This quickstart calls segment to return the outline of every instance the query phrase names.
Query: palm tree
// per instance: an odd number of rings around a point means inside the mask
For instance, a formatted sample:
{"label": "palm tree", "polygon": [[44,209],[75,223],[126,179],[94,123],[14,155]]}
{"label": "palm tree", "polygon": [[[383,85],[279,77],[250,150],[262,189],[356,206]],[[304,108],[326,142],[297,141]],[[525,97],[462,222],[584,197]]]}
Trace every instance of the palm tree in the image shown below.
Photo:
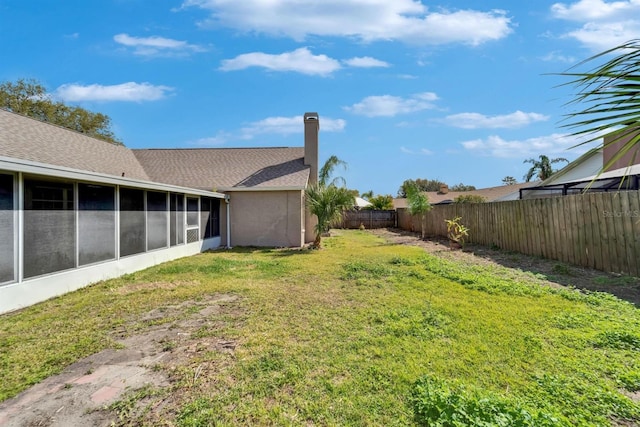
{"label": "palm tree", "polygon": [[346,167],[346,163],[339,159],[335,156],[331,156],[322,167],[319,172],[319,183],[308,187],[305,192],[306,196],[306,201],[309,212],[317,217],[317,223],[314,228],[315,234],[314,246],[320,249],[322,235],[328,231],[332,223],[339,221],[344,210],[352,208],[355,203],[354,195],[345,187],[335,185],[339,182],[345,183],[343,177],[335,177],[330,180],[336,166],[342,166]]}
{"label": "palm tree", "polygon": [[[585,137],[586,140],[578,145],[582,145],[600,139],[604,133],[612,137],[606,144],[614,144],[621,140],[628,139],[619,151],[601,170],[605,170],[631,150],[640,140],[638,129],[640,125],[640,39],[634,39],[586,59],[560,75],[572,78],[569,84],[574,86],[579,90],[569,105],[585,103],[585,107],[578,111],[564,115],[569,122],[562,127],[576,130],[570,135]],[[614,58],[595,68],[585,72],[574,71],[577,67],[612,54],[618,54]]]}
{"label": "palm tree", "polygon": [[564,162],[568,162],[568,160],[564,158],[560,158],[550,159],[544,155],[540,155],[539,158],[541,160],[536,160],[532,158],[525,160],[524,159],[524,163],[531,163],[532,166],[524,177],[525,181],[529,182],[537,172],[537,178],[540,180],[545,180],[557,171],[553,169],[552,164],[564,161]]}
{"label": "palm tree", "polygon": [[340,183],[344,186],[346,182],[343,177],[338,176],[329,181],[336,167],[340,166],[346,169],[347,165],[344,161],[340,160],[336,155],[331,155],[326,161],[319,171],[319,184],[323,186],[332,185],[336,185]]}
{"label": "palm tree", "polygon": [[372,189],[361,194],[361,197],[366,200],[368,201],[372,198],[374,197],[374,193]]}

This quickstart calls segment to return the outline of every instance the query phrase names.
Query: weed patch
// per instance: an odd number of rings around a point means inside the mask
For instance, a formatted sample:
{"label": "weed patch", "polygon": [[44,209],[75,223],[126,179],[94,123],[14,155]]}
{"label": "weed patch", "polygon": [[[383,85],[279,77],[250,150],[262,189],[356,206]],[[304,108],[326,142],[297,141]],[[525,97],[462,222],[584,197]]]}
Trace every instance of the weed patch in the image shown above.
{"label": "weed patch", "polygon": [[523,407],[519,402],[500,397],[482,390],[472,389],[458,385],[450,385],[441,380],[425,376],[416,382],[414,386],[411,400],[417,424],[424,426],[501,426],[508,427],[512,426],[533,427],[570,427],[569,423],[562,421],[553,415],[536,410],[530,410]]}

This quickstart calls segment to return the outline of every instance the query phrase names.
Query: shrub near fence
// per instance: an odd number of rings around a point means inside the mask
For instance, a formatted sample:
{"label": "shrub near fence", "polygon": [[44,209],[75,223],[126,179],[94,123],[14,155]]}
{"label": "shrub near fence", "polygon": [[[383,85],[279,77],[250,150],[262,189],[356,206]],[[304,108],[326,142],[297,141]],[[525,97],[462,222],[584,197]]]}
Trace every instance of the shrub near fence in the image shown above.
{"label": "shrub near fence", "polygon": [[[495,245],[501,248],[609,272],[640,276],[640,191],[625,191],[623,192],[593,193],[560,197],[488,203],[437,205],[426,215],[426,235],[446,237],[446,219],[462,216],[461,222],[470,229],[467,242],[490,246]],[[398,228],[414,231],[420,230],[420,217],[411,217],[405,209],[398,209]]]}
{"label": "shrub near fence", "polygon": [[355,210],[353,211],[344,211],[342,217],[342,221],[336,225],[337,228],[354,229],[359,229],[361,224],[367,229],[375,229],[380,228],[395,227],[397,226],[396,219],[397,214],[395,210]]}

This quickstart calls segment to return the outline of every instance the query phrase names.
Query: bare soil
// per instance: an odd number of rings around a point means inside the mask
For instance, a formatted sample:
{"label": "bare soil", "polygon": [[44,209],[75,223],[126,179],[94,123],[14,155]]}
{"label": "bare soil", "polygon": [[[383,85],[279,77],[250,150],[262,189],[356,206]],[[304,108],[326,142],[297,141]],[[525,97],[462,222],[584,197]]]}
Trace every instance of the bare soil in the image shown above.
{"label": "bare soil", "polygon": [[501,266],[510,269],[508,274],[515,277],[526,275],[527,280],[532,280],[542,285],[572,287],[583,290],[607,292],[632,303],[640,308],[640,278],[625,276],[567,264],[561,262],[483,246],[468,244],[463,249],[451,250],[446,239],[434,238],[420,239],[421,234],[397,229],[377,229],[369,231],[393,244],[411,245],[423,248],[426,252],[446,259],[458,261],[468,264]]}
{"label": "bare soil", "polygon": [[[180,304],[149,311],[136,321],[148,322],[151,326],[131,335],[123,331],[114,333],[115,348],[109,348],[80,360],[66,368],[62,373],[48,378],[15,397],[0,403],[0,427],[35,426],[59,427],[78,426],[104,426],[129,425],[129,420],[145,408],[150,412],[148,418],[154,419],[154,413],[161,412],[163,408],[173,408],[179,400],[179,394],[173,386],[175,374],[181,367],[189,364],[189,360],[206,351],[233,352],[237,343],[215,335],[216,329],[220,329],[221,319],[237,315],[239,310],[238,296],[217,294],[208,296],[199,301],[186,301]],[[214,368],[201,366],[193,374],[207,375],[201,371]],[[204,328],[214,332],[203,337],[197,334]],[[167,318],[180,319],[173,322],[162,322]],[[155,282],[154,287],[163,285]]]}

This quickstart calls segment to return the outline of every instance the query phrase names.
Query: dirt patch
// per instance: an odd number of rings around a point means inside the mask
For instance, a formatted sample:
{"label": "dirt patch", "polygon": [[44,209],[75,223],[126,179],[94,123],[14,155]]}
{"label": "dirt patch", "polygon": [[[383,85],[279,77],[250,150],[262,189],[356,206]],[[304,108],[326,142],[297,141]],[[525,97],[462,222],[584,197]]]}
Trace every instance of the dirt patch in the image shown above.
{"label": "dirt patch", "polygon": [[430,238],[422,241],[420,234],[396,229],[378,229],[369,231],[393,244],[411,245],[420,247],[429,253],[442,258],[462,262],[466,264],[506,266],[509,270],[507,274],[517,279],[521,278],[548,286],[560,286],[611,293],[619,298],[631,302],[640,308],[640,278],[628,277],[567,264],[557,261],[476,245],[469,244],[462,250],[450,250],[447,239]]}
{"label": "dirt patch", "polygon": [[[133,414],[148,402],[148,398],[171,388],[171,372],[202,351],[233,352],[237,343],[221,337],[216,337],[214,333],[223,320],[223,316],[232,315],[239,310],[236,296],[216,294],[198,301],[187,301],[179,304],[151,310],[134,320],[151,325],[128,337],[123,330],[114,334],[115,346],[85,358],[69,366],[60,374],[50,377],[13,398],[0,403],[0,426],[106,426],[117,425],[122,412]],[[170,322],[162,322],[164,318],[178,319]],[[202,332],[205,328],[208,332],[204,338]],[[166,403],[158,399],[159,404]]]}

